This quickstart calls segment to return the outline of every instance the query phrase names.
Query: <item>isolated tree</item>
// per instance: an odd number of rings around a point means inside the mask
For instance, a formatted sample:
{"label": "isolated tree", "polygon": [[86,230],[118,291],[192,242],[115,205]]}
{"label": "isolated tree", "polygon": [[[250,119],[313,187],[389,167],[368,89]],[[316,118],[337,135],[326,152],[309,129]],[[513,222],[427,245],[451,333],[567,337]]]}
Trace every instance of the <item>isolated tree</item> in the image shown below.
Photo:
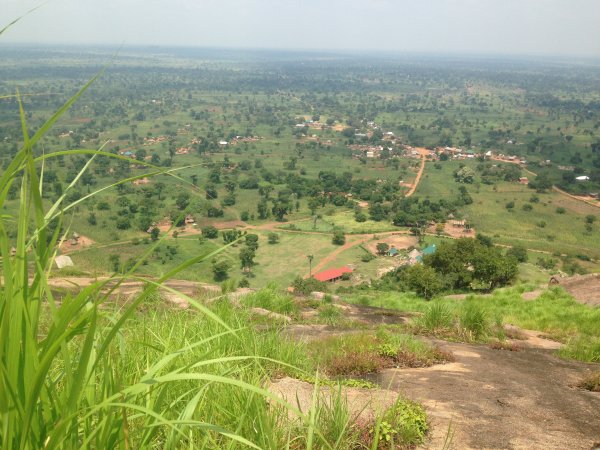
{"label": "isolated tree", "polygon": [[156,194],[159,201],[162,200],[161,195],[164,190],[166,186],[163,182],[156,182],[154,185],[154,190]]}
{"label": "isolated tree", "polygon": [[112,266],[112,270],[115,272],[119,272],[121,267],[120,260],[120,256],[116,254],[111,254],[109,257],[109,262],[110,262]]}
{"label": "isolated tree", "polygon": [[235,230],[230,230],[222,231],[222,236],[224,243],[228,244],[233,242],[239,238],[241,236],[242,232],[239,230],[233,229]]}
{"label": "isolated tree", "polygon": [[218,237],[218,229],[213,226],[210,225],[206,226],[201,229],[202,235],[203,236],[209,239],[214,239]]}
{"label": "isolated tree", "polygon": [[427,299],[431,298],[443,291],[447,287],[443,276],[431,267],[425,266],[420,264],[416,264],[407,269],[404,275],[408,286],[412,289],[419,295]]}
{"label": "isolated tree", "polygon": [[215,261],[212,262],[212,268],[213,276],[215,281],[222,281],[228,278],[228,272],[230,268],[230,263],[226,260]]}
{"label": "isolated tree", "polygon": [[527,249],[522,245],[516,244],[518,245],[515,245],[507,251],[507,256],[511,256],[515,258],[518,262],[522,263],[527,262],[528,258]]}
{"label": "isolated tree", "polygon": [[127,230],[127,229],[131,228],[131,224],[128,218],[126,217],[121,217],[119,218],[118,218],[115,224],[117,229],[122,230]]}
{"label": "isolated tree", "polygon": [[178,209],[181,211],[185,210],[189,205],[190,203],[190,194],[186,192],[180,192],[176,198],[175,203]]}
{"label": "isolated tree", "polygon": [[212,184],[207,184],[205,188],[205,198],[208,200],[217,199],[218,197],[218,192],[214,184],[210,183]]}
{"label": "isolated tree", "polygon": [[469,184],[473,183],[473,182],[475,178],[475,172],[469,167],[465,166],[457,171],[455,174],[455,180],[460,183],[464,183]]}
{"label": "isolated tree", "polygon": [[288,214],[289,206],[290,205],[286,202],[280,201],[275,201],[273,205],[272,210],[273,215],[277,218],[277,220],[281,222],[284,220],[284,216]]}
{"label": "isolated tree", "polygon": [[152,241],[157,241],[159,237],[160,233],[160,231],[158,227],[153,227],[150,232],[150,236]]}
{"label": "isolated tree", "polygon": [[257,207],[257,214],[259,219],[263,220],[267,218],[269,214],[268,205],[266,200],[262,199],[258,202]]}
{"label": "isolated tree", "polygon": [[279,235],[276,233],[272,232],[268,234],[268,243],[271,244],[277,244],[279,241]]}
{"label": "isolated tree", "polygon": [[387,254],[388,250],[389,252],[390,247],[387,243],[383,242],[379,242],[381,243],[377,243],[376,247],[378,255],[382,256]]}
{"label": "isolated tree", "polygon": [[224,186],[228,193],[232,194],[235,192],[237,185],[235,182],[231,181],[227,181]]}
{"label": "isolated tree", "polygon": [[259,239],[258,235],[254,234],[247,234],[245,237],[245,245],[250,248],[254,250],[257,250],[259,246]]}
{"label": "isolated tree", "polygon": [[344,245],[346,241],[345,235],[343,231],[341,230],[334,230],[332,240],[332,244],[337,245]]}
{"label": "isolated tree", "polygon": [[246,245],[241,248],[239,255],[240,260],[242,268],[246,268],[251,267],[254,263],[254,259],[256,255],[256,250]]}
{"label": "isolated tree", "polygon": [[313,215],[314,216],[321,203],[320,200],[314,197],[312,197],[308,199],[308,207],[310,211],[311,215]]}

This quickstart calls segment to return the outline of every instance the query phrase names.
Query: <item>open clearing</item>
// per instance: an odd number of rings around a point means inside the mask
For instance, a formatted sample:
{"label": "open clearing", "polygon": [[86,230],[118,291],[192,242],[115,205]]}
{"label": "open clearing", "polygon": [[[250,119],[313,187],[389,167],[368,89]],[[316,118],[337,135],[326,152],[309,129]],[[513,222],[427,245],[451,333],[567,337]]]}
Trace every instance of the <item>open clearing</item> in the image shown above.
{"label": "open clearing", "polygon": [[386,235],[381,237],[381,239],[376,239],[370,242],[365,244],[365,248],[374,254],[377,254],[377,244],[382,242],[387,244],[391,247],[401,250],[407,249],[411,247],[415,247],[418,243],[418,239],[414,236],[400,235]]}

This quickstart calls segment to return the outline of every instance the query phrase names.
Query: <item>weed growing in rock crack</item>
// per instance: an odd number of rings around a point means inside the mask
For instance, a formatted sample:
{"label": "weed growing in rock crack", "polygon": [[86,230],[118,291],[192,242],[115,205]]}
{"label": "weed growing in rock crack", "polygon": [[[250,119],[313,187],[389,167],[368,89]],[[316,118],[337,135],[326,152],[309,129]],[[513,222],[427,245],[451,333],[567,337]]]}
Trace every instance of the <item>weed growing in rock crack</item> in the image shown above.
{"label": "weed growing in rock crack", "polygon": [[516,343],[507,341],[499,340],[493,340],[489,345],[490,348],[496,350],[503,350],[512,351],[516,352],[521,350],[521,347]]}
{"label": "weed growing in rock crack", "polygon": [[404,399],[400,399],[389,409],[385,413],[382,418],[371,432],[380,437],[380,444],[379,448],[396,448],[400,446],[413,446],[423,443],[425,437],[429,427],[427,422],[426,413],[422,406],[414,402]]}
{"label": "weed growing in rock crack", "polygon": [[351,376],[360,376],[370,373],[375,373],[386,368],[426,367],[438,363],[453,361],[453,355],[437,347],[433,347],[411,336],[392,334],[380,328],[374,335],[366,332],[333,337],[319,342],[318,347],[313,350],[313,355],[323,367],[327,374],[334,377]]}
{"label": "weed growing in rock crack", "polygon": [[581,381],[578,386],[583,389],[594,392],[600,392],[600,371],[597,371],[588,376]]}

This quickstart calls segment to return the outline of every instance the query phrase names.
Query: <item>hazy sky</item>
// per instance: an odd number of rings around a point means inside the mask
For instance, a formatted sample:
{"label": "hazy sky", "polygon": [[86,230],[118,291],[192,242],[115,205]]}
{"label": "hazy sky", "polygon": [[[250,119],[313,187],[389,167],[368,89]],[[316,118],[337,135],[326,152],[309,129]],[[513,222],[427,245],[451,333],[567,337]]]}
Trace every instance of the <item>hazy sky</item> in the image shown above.
{"label": "hazy sky", "polygon": [[[30,14],[0,38],[0,42],[92,43],[179,45],[209,47],[245,47],[262,48],[380,50],[404,52],[462,53],[545,54],[600,57],[600,0],[51,0],[40,9]],[[25,0],[0,0],[0,28],[39,2]]]}

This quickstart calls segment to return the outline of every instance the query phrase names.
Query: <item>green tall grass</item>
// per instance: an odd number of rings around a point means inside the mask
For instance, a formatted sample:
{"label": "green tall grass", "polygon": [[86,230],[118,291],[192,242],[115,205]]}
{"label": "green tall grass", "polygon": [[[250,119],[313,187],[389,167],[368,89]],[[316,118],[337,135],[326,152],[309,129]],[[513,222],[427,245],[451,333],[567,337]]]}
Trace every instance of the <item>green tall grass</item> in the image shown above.
{"label": "green tall grass", "polygon": [[[462,324],[467,331],[471,329],[473,338],[477,340],[501,334],[501,323],[517,325],[522,328],[548,333],[550,337],[566,344],[558,353],[562,357],[591,362],[600,362],[600,308],[580,304],[563,289],[554,287],[547,289],[535,301],[526,301],[521,297],[525,286],[497,289],[491,296],[469,295],[466,300],[448,299],[441,299],[431,303],[426,302],[410,293],[368,292],[347,299],[359,303],[368,296],[370,304],[387,308],[422,313],[421,317],[416,317],[413,322],[417,330],[444,336],[447,329],[437,324],[445,324],[447,319],[439,319],[451,313],[454,332]],[[465,312],[464,308],[472,308],[470,312]],[[453,332],[448,337],[456,338]],[[470,337],[463,333],[461,338]]]}
{"label": "green tall grass", "polygon": [[[32,136],[28,131],[23,107],[17,92],[23,135],[23,145],[0,178],[0,207],[4,206],[9,188],[20,179],[20,209],[17,217],[0,216],[0,250],[2,258],[2,282],[0,286],[0,440],[3,448],[145,448],[159,444],[164,448],[173,448],[189,440],[189,430],[203,432],[208,440],[215,434],[248,446],[257,447],[235,429],[226,429],[211,420],[219,417],[201,417],[197,413],[205,400],[206,384],[237,386],[259,397],[271,396],[268,392],[231,374],[230,368],[214,372],[202,371],[205,366],[239,360],[226,356],[183,364],[177,362],[194,348],[205,345],[213,336],[181,343],[181,349],[136,362],[139,370],[133,373],[123,370],[123,359],[117,350],[123,347],[127,326],[138,306],[153,295],[165,280],[197,261],[189,261],[174,269],[157,281],[147,281],[145,289],[121,310],[103,309],[118,286],[126,277],[132,277],[140,261],[125,275],[93,284],[74,295],[67,295],[58,303],[47,283],[55,256],[61,225],[49,233],[49,222],[62,220],[62,213],[83,200],[65,204],[65,197],[97,155],[117,158],[119,156],[86,150],[62,152],[36,157],[34,150],[44,135],[56,121],[77,99],[94,80],[93,79],[61,108]],[[56,202],[46,208],[42,200],[44,160],[65,154],[86,154],[90,156],[88,163]],[[192,299],[187,300],[220,329],[214,336],[228,335],[234,341],[238,333],[214,313]],[[191,384],[177,397],[178,407],[173,415],[173,399],[166,401],[172,385]],[[16,228],[15,253],[11,253],[7,227],[9,221]],[[150,338],[143,345],[156,346]],[[246,359],[255,360],[257,355],[250,353]]]}
{"label": "green tall grass", "polygon": [[[4,206],[10,187],[20,182],[20,204],[18,216],[0,216],[0,248],[2,277],[0,281],[0,444],[3,449],[109,448],[113,449],[238,448],[316,448],[339,449],[355,446],[356,435],[349,418],[347,404],[340,400],[324,408],[316,399],[307,416],[268,391],[268,381],[274,376],[311,370],[312,364],[301,347],[284,340],[276,330],[257,333],[245,313],[233,310],[226,298],[209,307],[180,293],[191,305],[191,311],[177,312],[160,307],[160,290],[175,292],[162,283],[194,264],[212,258],[223,249],[184,262],[156,280],[138,278],[134,273],[160,242],[149,248],[130,270],[57,299],[47,283],[57,253],[63,214],[101,191],[132,180],[167,172],[148,165],[152,171],[101,188],[74,202],[66,203],[66,196],[97,157],[122,158],[99,150],[71,150],[36,156],[35,150],[46,132],[85,91],[93,79],[31,136],[28,130],[24,110],[17,92],[23,135],[23,145],[0,178],[0,209]],[[42,201],[44,162],[51,157],[87,154],[89,161],[57,201],[49,206]],[[289,298],[272,292],[257,293],[249,302],[273,306],[282,312],[294,313]],[[120,284],[127,279],[142,281],[143,290],[123,305],[113,301]],[[10,241],[7,227],[16,228],[16,239]],[[59,222],[51,233],[49,223]]]}

